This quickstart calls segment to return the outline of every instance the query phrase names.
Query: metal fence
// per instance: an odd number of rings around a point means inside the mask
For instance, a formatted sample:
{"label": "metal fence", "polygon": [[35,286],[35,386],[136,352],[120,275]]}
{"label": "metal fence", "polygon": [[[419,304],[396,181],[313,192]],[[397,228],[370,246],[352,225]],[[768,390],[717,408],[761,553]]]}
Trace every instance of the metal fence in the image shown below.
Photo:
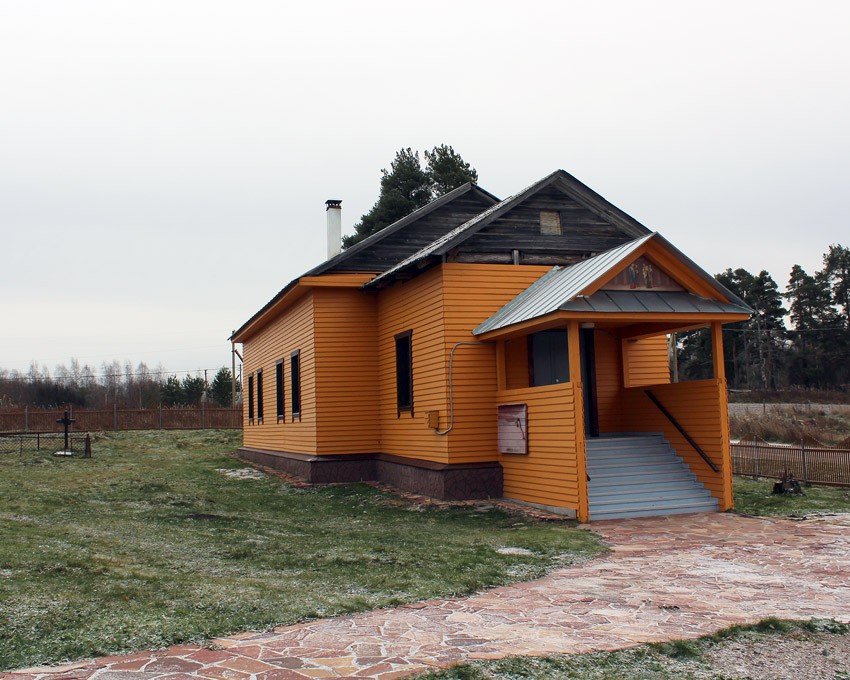
{"label": "metal fence", "polygon": [[796,445],[771,444],[758,439],[751,439],[731,444],[733,474],[750,476],[756,479],[760,477],[779,479],[787,472],[792,473],[796,479],[804,482],[835,486],[850,486],[850,448],[831,448],[818,445],[810,445],[803,442]]}
{"label": "metal fence", "polygon": [[[117,408],[96,410],[75,409],[70,413],[76,421],[73,430],[78,431],[107,431],[169,429],[242,429],[242,408],[209,408],[203,405],[198,407],[186,408],[124,409]],[[63,410],[24,409],[17,411],[0,412],[0,432],[25,432],[38,433],[61,432],[63,427],[57,420],[62,418]]]}
{"label": "metal fence", "polygon": [[[65,450],[64,433],[12,432],[0,433],[0,454],[15,454],[34,453],[43,451],[48,452],[53,452]],[[85,433],[74,433],[69,435],[69,443],[68,450],[78,453],[85,451]]]}

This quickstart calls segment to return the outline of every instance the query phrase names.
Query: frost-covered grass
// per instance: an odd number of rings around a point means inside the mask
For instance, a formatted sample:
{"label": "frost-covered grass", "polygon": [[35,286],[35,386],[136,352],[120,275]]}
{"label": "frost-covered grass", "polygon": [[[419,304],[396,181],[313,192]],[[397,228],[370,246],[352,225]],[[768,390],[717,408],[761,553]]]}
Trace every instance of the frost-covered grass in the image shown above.
{"label": "frost-covered grass", "polygon": [[734,499],[735,511],[746,514],[764,516],[801,515],[816,512],[850,513],[850,489],[821,486],[801,487],[805,495],[798,497],[794,496],[772,495],[774,480],[754,480],[742,477],[734,477]]}
{"label": "frost-covered grass", "polygon": [[[202,432],[144,432],[98,435],[91,460],[55,458],[48,454],[0,455],[0,668],[5,669],[205,639],[236,631],[265,629],[305,619],[394,605],[440,595],[468,594],[484,587],[535,577],[560,564],[584,558],[603,550],[593,535],[568,525],[537,522],[498,510],[467,507],[414,508],[395,497],[364,485],[295,489],[274,476],[225,473],[247,467],[227,454],[239,445],[239,432],[210,431]],[[498,554],[499,546],[530,549],[531,554]]]}
{"label": "frost-covered grass", "polygon": [[[779,677],[777,670],[790,670],[781,677],[833,677],[825,674],[806,675],[807,668],[829,654],[828,648],[838,643],[841,650],[846,647],[847,625],[831,620],[791,621],[769,618],[752,625],[734,626],[697,639],[642,645],[618,651],[535,657],[515,656],[497,660],[459,664],[448,669],[416,675],[415,680],[565,680],[571,678],[586,680],[690,680]],[[848,677],[846,673],[839,672],[835,679]],[[793,666],[787,662],[788,655],[795,659]]]}

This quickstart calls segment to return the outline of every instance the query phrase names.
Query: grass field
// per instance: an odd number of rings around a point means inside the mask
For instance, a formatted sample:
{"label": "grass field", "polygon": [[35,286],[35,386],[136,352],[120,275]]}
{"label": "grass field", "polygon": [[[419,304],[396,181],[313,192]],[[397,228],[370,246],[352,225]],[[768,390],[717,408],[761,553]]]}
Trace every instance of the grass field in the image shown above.
{"label": "grass field", "polygon": [[[467,507],[415,507],[363,484],[297,489],[272,476],[257,474],[226,454],[238,446],[240,432],[210,431],[202,432],[139,432],[97,436],[92,459],[62,459],[46,454],[0,455],[0,668],[5,669],[172,644],[248,629],[264,629],[305,619],[399,604],[435,596],[471,593],[485,587],[538,576],[551,568],[598,553],[602,548],[593,535],[565,524],[536,522],[498,510]],[[495,550],[505,545],[530,549],[531,555],[501,555]]]}
{"label": "grass field", "polygon": [[746,514],[762,516],[774,516],[803,515],[814,512],[850,513],[850,489],[819,486],[803,487],[805,495],[800,497],[776,495],[772,495],[774,480],[754,480],[741,477],[734,477],[734,495],[735,511]]}

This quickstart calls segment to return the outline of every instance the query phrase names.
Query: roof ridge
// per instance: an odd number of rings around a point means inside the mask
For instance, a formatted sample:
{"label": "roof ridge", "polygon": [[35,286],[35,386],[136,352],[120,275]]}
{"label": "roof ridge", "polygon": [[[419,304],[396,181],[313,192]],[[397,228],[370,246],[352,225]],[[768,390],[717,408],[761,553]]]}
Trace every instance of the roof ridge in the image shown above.
{"label": "roof ridge", "polygon": [[558,181],[563,183],[562,189],[572,198],[590,210],[608,219],[635,238],[654,233],[568,173],[562,169],[558,169],[513,195],[494,205],[434,241],[382,273],[363,286],[372,287],[385,281],[398,272],[432,255],[443,255],[452,248],[471,237],[492,221],[543,188]]}

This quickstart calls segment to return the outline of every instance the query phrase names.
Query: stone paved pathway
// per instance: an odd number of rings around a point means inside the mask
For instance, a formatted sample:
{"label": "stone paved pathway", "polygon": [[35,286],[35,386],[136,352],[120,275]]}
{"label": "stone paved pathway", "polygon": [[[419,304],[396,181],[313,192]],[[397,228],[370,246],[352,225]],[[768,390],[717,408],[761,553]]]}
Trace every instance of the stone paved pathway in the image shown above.
{"label": "stone paved pathway", "polygon": [[192,677],[225,680],[299,680],[307,678],[398,678],[431,666],[446,666],[464,659],[496,658],[514,654],[534,655],[616,649],[651,641],[696,637],[736,623],[752,622],[767,616],[794,618],[827,617],[850,622],[850,530],[840,519],[811,522],[757,519],[725,514],[696,515],[599,522],[592,525],[612,545],[612,552],[583,565],[561,569],[540,580],[499,588],[467,598],[435,600],[398,608],[286,627],[270,633],[249,633],[216,640],[212,649],[189,645],[119,657],[109,657],[56,667],[32,668],[2,675],[9,680],[187,680]]}

